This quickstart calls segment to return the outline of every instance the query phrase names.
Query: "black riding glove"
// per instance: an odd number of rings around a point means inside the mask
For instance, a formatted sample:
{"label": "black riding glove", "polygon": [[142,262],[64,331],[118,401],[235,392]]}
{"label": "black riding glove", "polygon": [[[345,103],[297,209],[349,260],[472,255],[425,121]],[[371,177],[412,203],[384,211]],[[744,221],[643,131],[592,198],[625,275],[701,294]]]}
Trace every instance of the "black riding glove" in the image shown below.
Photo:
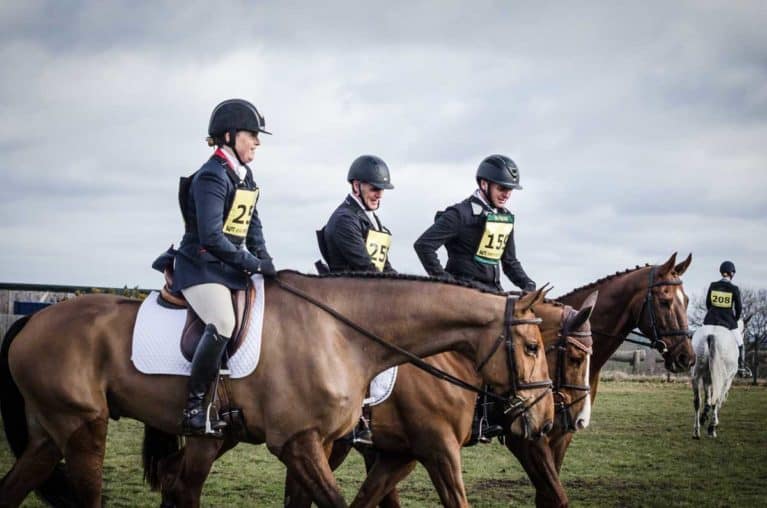
{"label": "black riding glove", "polygon": [[277,276],[277,272],[273,263],[271,259],[265,259],[260,261],[260,265],[258,271],[255,273],[260,273],[266,278],[272,278]]}

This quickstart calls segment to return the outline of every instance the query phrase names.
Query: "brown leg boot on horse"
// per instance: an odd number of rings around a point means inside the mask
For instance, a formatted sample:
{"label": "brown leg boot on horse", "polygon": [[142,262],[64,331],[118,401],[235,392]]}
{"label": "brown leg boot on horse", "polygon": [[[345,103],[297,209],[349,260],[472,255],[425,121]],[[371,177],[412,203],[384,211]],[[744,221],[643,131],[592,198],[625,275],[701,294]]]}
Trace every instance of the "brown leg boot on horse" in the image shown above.
{"label": "brown leg boot on horse", "polygon": [[[197,436],[201,435],[214,438],[223,438],[222,430],[227,424],[219,419],[216,411],[212,411],[212,404],[204,405],[205,396],[209,388],[218,375],[222,356],[229,339],[218,334],[214,325],[208,324],[196,349],[192,362],[192,368],[188,383],[188,397],[182,423],[182,431],[184,435]],[[216,395],[212,393],[211,399]]]}

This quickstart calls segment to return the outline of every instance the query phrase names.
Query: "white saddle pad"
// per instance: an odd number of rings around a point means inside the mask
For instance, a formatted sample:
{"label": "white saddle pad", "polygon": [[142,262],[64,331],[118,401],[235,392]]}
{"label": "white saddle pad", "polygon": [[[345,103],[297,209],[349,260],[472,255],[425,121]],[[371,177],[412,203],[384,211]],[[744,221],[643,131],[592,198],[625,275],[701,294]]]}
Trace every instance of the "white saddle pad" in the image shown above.
{"label": "white saddle pad", "polygon": [[[134,328],[131,359],[136,369],[145,374],[190,375],[191,363],[183,357],[180,347],[180,338],[186,318],[187,310],[170,309],[160,306],[157,302],[158,292],[154,291],[144,300],[139,310]],[[265,302],[263,276],[254,274],[252,278],[256,291],[256,297],[247,336],[243,338],[243,343],[228,362],[231,378],[240,378],[251,374],[257,366],[259,361]]]}
{"label": "white saddle pad", "polygon": [[370,397],[364,399],[363,404],[373,406],[377,405],[385,401],[391,394],[394,388],[397,376],[398,367],[396,366],[379,373],[376,377],[374,377],[370,384]]}

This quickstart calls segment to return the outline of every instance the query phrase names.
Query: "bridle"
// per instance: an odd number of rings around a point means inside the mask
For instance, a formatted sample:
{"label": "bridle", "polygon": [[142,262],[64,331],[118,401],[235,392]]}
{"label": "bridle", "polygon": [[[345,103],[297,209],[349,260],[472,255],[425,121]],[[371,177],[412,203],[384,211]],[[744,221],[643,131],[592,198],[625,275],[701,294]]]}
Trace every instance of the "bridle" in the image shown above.
{"label": "bridle", "polygon": [[[592,337],[591,332],[583,331],[572,331],[568,329],[569,323],[569,315],[572,315],[572,308],[566,305],[562,317],[562,323],[559,330],[557,343],[547,348],[546,352],[556,349],[557,353],[556,362],[556,370],[553,382],[553,392],[556,416],[561,419],[562,427],[569,432],[576,430],[570,408],[587,397],[590,393],[591,388],[588,384],[582,385],[565,383],[566,350],[569,344],[589,355],[593,353],[592,347],[588,346],[572,337]],[[584,393],[579,397],[575,398],[568,403],[562,388]]]}
{"label": "bridle", "polygon": [[[665,342],[660,338],[663,336],[684,336],[690,339],[691,333],[689,329],[681,329],[659,330],[657,317],[654,310],[652,293],[652,289],[656,287],[669,286],[679,286],[683,283],[681,279],[655,281],[655,275],[657,266],[653,266],[649,274],[649,281],[646,295],[635,324],[632,328],[629,333],[633,333],[649,340],[649,343],[635,340],[627,337],[622,339],[628,342],[653,348],[663,354],[668,353],[668,347]],[[650,324],[651,335],[644,334],[639,328],[645,312],[646,308]],[[592,330],[593,333],[612,338],[621,338],[621,336],[609,334],[600,331]]]}
{"label": "bridle", "polygon": [[[516,362],[513,337],[512,336],[512,326],[527,324],[541,325],[542,318],[522,318],[518,319],[513,317],[513,311],[517,298],[507,297],[504,315],[504,327],[502,333],[496,340],[494,345],[484,359],[477,364],[476,369],[479,373],[504,342],[507,353],[507,359],[510,376],[510,390],[500,398],[491,392],[486,392],[495,400],[502,403],[504,414],[514,419],[526,413],[536,404],[542,400],[554,384],[550,379],[540,381],[524,383],[520,382]],[[544,389],[528,404],[529,397],[522,397],[519,392],[523,390],[533,390],[536,389]]]}
{"label": "bridle", "polygon": [[[531,324],[538,325],[543,321],[539,318],[521,319],[514,319],[513,312],[516,298],[507,297],[504,315],[504,327],[494,346],[489,353],[475,368],[478,372],[483,368],[498,349],[502,343],[506,343],[511,389],[503,396],[477,387],[438,368],[426,362],[416,355],[396,345],[389,342],[354,322],[331,307],[306,293],[276,278],[273,280],[279,287],[325,311],[333,317],[374,342],[407,358],[409,362],[418,368],[440,379],[447,381],[464,389],[483,395],[502,404],[504,413],[511,416],[511,421],[524,415],[527,423],[527,414],[533,406],[543,399],[551,388],[553,382],[549,380],[530,383],[521,383],[517,378],[517,370],[512,333],[512,327],[524,324]],[[528,398],[523,397],[519,394],[519,390],[531,389],[546,388],[533,401],[527,404]]]}

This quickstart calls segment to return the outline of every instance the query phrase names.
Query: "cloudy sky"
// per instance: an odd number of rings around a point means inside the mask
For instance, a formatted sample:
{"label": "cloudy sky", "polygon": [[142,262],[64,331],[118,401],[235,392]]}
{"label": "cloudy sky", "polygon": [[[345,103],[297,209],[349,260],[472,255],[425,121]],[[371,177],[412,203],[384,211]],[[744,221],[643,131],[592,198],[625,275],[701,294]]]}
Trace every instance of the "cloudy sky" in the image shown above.
{"label": "cloudy sky", "polygon": [[211,108],[222,99],[241,96],[257,104],[274,136],[264,136],[253,166],[262,194],[259,206],[269,248],[278,267],[310,271],[319,254],[314,235],[347,192],[345,177],[350,162],[363,152],[379,155],[390,165],[395,189],[385,194],[379,217],[395,233],[390,260],[399,271],[423,273],[411,244],[432,221],[434,212],[466,197],[473,190],[475,168],[484,156],[502,152],[517,161],[524,189],[512,195],[518,254],[527,272],[538,282],[553,282],[555,295],[635,264],[664,262],[674,250],[694,258],[684,282],[689,294],[702,293],[724,259],[735,261],[741,286],[767,287],[767,6],[757,1],[599,2],[416,1],[398,2],[146,2],[29,1],[0,3],[0,256],[0,282],[157,287],[161,277],[149,268],[154,257],[181,238],[182,226],[176,199],[178,177],[193,173],[211,153],[203,141]]}

